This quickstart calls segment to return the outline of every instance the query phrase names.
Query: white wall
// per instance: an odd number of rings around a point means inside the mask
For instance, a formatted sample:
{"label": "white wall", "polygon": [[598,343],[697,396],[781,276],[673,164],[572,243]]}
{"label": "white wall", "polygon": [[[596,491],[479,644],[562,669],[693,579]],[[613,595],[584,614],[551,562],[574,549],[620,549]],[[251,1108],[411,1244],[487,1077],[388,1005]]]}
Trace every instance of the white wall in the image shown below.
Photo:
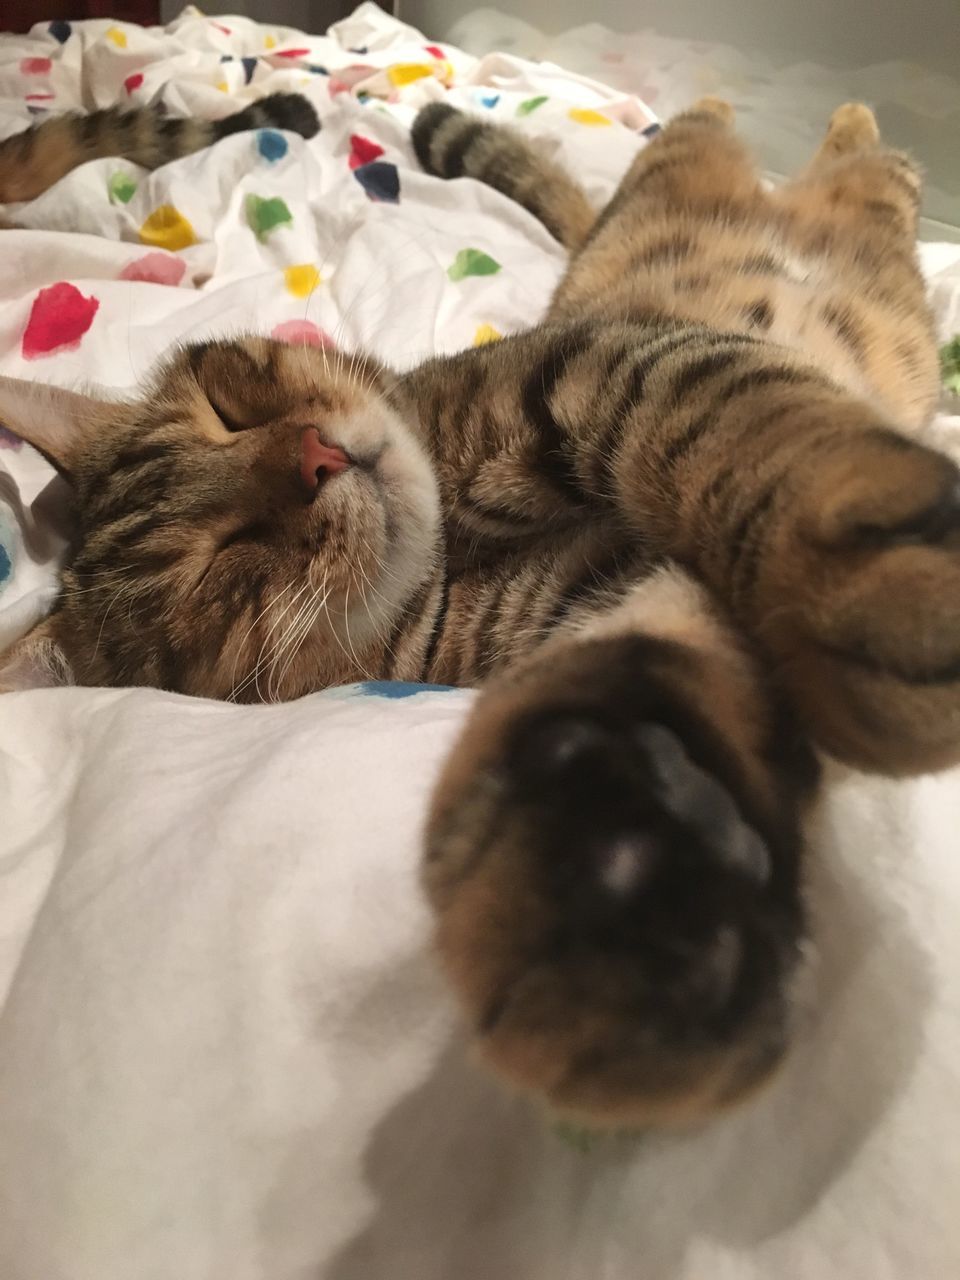
{"label": "white wall", "polygon": [[[598,22],[618,31],[635,31],[651,26],[663,35],[719,41],[744,49],[757,48],[770,53],[782,53],[792,61],[807,58],[830,64],[855,67],[896,58],[914,60],[927,67],[956,75],[960,60],[960,3],[956,0],[639,0],[593,0],[586,6],[582,0],[523,0],[519,3],[502,2],[495,6],[551,34],[589,22]],[[399,0],[400,17],[435,38],[443,38],[457,19],[482,6],[469,0]]]}

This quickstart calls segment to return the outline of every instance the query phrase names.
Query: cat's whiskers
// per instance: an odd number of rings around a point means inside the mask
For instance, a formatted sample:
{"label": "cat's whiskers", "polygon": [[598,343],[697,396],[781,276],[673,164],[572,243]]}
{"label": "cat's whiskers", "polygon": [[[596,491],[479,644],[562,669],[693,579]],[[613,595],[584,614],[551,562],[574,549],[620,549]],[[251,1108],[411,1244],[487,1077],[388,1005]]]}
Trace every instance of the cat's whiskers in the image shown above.
{"label": "cat's whiskers", "polygon": [[226,701],[235,701],[239,690],[246,681],[244,681],[238,689],[237,680],[237,668],[247,641],[259,622],[267,613],[293,586],[293,581],[280,590],[263,608],[252,621],[236,648],[235,656],[231,676],[231,691]]}
{"label": "cat's whiskers", "polygon": [[[291,629],[295,634],[291,650],[282,670],[276,676],[275,667],[280,658],[276,658],[268,687],[268,700],[274,701],[278,700],[287,672],[294,661],[320,615],[330,592],[327,588],[327,576],[325,572],[321,586],[313,591],[312,597],[301,614],[300,619]],[[322,592],[322,599],[317,602]]]}
{"label": "cat's whiskers", "polygon": [[[270,654],[266,651],[271,636],[281,624],[284,617],[308,588],[308,584],[304,584],[296,594],[287,603],[283,610],[275,617],[263,638],[254,667],[236,689],[237,696],[254,682],[258,699],[262,701],[259,684],[259,677],[264,665],[269,660]],[[279,600],[279,595],[270,607],[274,607]]]}

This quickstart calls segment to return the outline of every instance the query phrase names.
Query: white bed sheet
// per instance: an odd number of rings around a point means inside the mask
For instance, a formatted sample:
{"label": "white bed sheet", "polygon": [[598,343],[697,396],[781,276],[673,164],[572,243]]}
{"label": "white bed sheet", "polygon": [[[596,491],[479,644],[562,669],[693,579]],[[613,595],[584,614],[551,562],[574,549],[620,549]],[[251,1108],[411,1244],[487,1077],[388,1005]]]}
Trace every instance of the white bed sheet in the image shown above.
{"label": "white bed sheet", "polygon": [[[809,877],[820,957],[818,987],[802,1042],[774,1086],[754,1103],[699,1134],[570,1151],[527,1104],[509,1097],[470,1063],[457,1020],[429,957],[427,915],[415,883],[419,828],[431,777],[472,696],[466,693],[335,691],[278,708],[235,708],[149,691],[73,690],[16,694],[0,700],[0,1268],[5,1280],[562,1280],[758,1280],[769,1277],[939,1280],[960,1270],[959,1152],[960,774],[901,785],[837,776],[814,845]],[[63,383],[132,384],[173,341],[306,320],[401,363],[526,325],[541,309],[563,265],[560,250],[524,211],[471,181],[443,184],[416,172],[406,133],[416,105],[438,95],[516,121],[562,153],[599,198],[614,185],[651,118],[642,104],[551,67],[439,49],[368,4],[324,39],[189,12],[165,32],[89,22],[62,44],[48,34],[0,39],[0,79],[9,130],[26,119],[23,77],[42,75],[61,105],[144,95],[214,115],[259,92],[303,87],[320,110],[324,133],[269,163],[253,137],[239,137],[149,177],[124,169],[140,185],[126,204],[108,195],[116,163],[86,165],[18,215],[37,230],[4,234],[0,259],[0,371]],[[14,562],[0,598],[0,639],[20,631],[50,596],[56,560],[39,502],[51,473],[34,455],[0,443],[0,541]],[[100,304],[77,349],[24,358],[22,341],[38,291],[62,280]],[[179,286],[117,279],[155,247],[139,243],[138,227],[163,202],[188,216],[199,242],[167,256],[186,265]],[[400,203],[371,202],[347,162],[355,134],[379,145],[398,172]],[[957,250],[932,245],[926,259],[945,336],[960,324]],[[245,214],[246,195],[285,199],[295,221],[257,241]],[[465,247],[489,254],[502,269],[453,281],[447,271]],[[292,296],[283,269],[313,266],[324,279],[306,298]],[[312,64],[334,72],[358,61],[376,69],[343,91]],[[383,68],[434,65],[431,73],[397,88]],[[23,72],[22,59],[48,57],[50,70]],[[258,56],[251,86],[236,58]],[[627,123],[598,124],[582,112],[599,110]]]}

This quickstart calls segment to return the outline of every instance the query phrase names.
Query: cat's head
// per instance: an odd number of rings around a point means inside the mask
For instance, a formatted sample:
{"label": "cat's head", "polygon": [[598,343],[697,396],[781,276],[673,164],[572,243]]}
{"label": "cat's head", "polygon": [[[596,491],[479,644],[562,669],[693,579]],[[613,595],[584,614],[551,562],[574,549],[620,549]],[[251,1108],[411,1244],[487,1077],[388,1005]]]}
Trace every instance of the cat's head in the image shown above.
{"label": "cat's head", "polygon": [[349,360],[336,352],[249,338],[186,347],[163,367],[147,394],[135,402],[111,403],[35,384],[0,379],[0,422],[38,448],[70,480],[75,494],[77,536],[52,614],[0,659],[0,690],[68,679],[81,684],[147,684],[195,694],[248,701],[278,700],[358,677],[382,663],[414,601],[425,594],[438,571],[439,505],[432,468],[411,424],[404,422],[388,398],[393,379],[371,361]]}

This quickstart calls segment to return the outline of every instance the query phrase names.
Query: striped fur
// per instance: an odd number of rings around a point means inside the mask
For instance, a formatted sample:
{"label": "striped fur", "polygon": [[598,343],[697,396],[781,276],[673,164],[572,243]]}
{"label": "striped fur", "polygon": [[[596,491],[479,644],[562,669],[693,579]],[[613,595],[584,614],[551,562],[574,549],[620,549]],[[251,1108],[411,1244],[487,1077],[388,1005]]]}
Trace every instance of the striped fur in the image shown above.
{"label": "striped fur", "polygon": [[85,114],[68,113],[54,116],[0,142],[0,204],[32,200],[77,166],[91,160],[116,156],[151,170],[198,151],[233,133],[269,126],[296,132],[309,139],[320,129],[316,113],[306,98],[297,94],[274,94],[216,122],[167,116],[156,107],[128,109],[110,108]]}
{"label": "striped fur", "polygon": [[[529,153],[519,138],[432,107],[418,118],[413,143],[431,171],[485,177],[524,201],[576,251],[544,322],[526,333],[393,376],[370,360],[250,339],[188,347],[164,368],[143,403],[117,406],[0,380],[0,418],[43,450],[75,483],[82,529],[55,612],[0,663],[0,681],[13,688],[66,662],[81,683],[142,683],[245,701],[287,698],[362,675],[484,686],[436,789],[427,837],[425,884],[436,915],[437,949],[486,1060],[513,1084],[590,1123],[688,1123],[746,1096],[769,1076],[791,1041],[805,938],[800,882],[803,819],[818,792],[814,744],[868,769],[909,774],[960,760],[960,476],[947,459],[910,436],[933,406],[932,332],[913,246],[917,178],[902,157],[882,150],[866,108],[842,108],[809,171],[772,197],[762,192],[722,105],[709,100],[677,119],[639,157],[596,220],[570,180]],[[318,440],[345,460],[333,480],[303,468]]]}

